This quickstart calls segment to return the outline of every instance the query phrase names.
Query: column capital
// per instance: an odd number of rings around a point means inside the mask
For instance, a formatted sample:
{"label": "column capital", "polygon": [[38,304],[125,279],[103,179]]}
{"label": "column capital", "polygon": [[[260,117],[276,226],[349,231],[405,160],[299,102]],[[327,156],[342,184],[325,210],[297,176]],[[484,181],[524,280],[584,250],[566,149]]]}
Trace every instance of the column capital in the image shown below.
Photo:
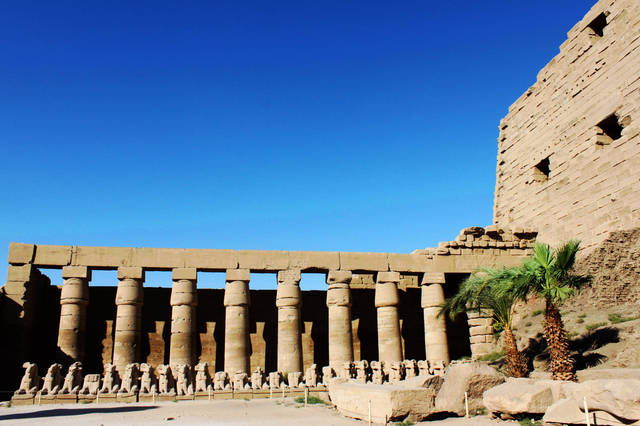
{"label": "column capital", "polygon": [[226,281],[229,282],[235,281],[239,281],[250,282],[250,269],[226,269]]}
{"label": "column capital", "polygon": [[287,270],[282,270],[278,271],[277,278],[278,284],[291,284],[298,285],[301,279],[301,271],[298,269],[291,269]]}
{"label": "column capital", "polygon": [[445,278],[445,274],[440,272],[426,272],[423,276],[421,281],[421,285],[440,284],[444,284],[446,283]]}
{"label": "column capital", "polygon": [[421,304],[422,308],[438,307],[442,305],[445,301],[443,286],[440,284],[432,284],[428,285],[422,285]]}
{"label": "column capital", "polygon": [[121,280],[125,279],[129,279],[144,280],[145,276],[144,270],[140,267],[118,267],[117,278]]}
{"label": "column capital", "polygon": [[399,283],[400,279],[400,275],[399,272],[389,271],[391,272],[378,272],[377,277],[377,283]]}
{"label": "column capital", "polygon": [[174,268],[172,271],[172,281],[185,280],[197,280],[197,268]]}
{"label": "column capital", "polygon": [[384,282],[376,284],[375,289],[375,308],[388,307],[396,307],[399,303],[399,299],[396,282]]}
{"label": "column capital", "polygon": [[90,280],[91,278],[91,270],[86,266],[64,266],[62,269],[62,279],[71,278],[80,278]]}
{"label": "column capital", "polygon": [[328,285],[335,284],[350,284],[352,277],[352,272],[344,270],[329,270],[326,277],[326,281]]}

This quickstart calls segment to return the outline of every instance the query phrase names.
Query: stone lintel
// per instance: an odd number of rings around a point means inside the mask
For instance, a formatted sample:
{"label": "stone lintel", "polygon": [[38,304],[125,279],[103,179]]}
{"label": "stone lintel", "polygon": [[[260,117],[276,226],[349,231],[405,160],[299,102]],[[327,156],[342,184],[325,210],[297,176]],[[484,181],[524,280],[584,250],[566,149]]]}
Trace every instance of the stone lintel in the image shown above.
{"label": "stone lintel", "polygon": [[71,264],[72,246],[42,245],[35,245],[35,254],[33,263],[42,266],[65,266]]}
{"label": "stone lintel", "polygon": [[221,271],[229,269],[236,269],[238,266],[238,259],[237,252],[233,250],[219,249],[184,249],[184,267],[195,267],[201,270],[206,270]]}
{"label": "stone lintel", "polygon": [[428,272],[423,275],[421,282],[421,285],[440,284],[444,284],[446,283],[445,278],[445,274],[440,272]]}
{"label": "stone lintel", "polygon": [[139,267],[119,267],[117,275],[118,279],[129,279],[144,280],[145,274],[143,268]]}
{"label": "stone lintel", "polygon": [[185,280],[190,280],[194,281],[197,280],[197,268],[174,268],[172,271],[172,281]]}
{"label": "stone lintel", "polygon": [[277,271],[289,268],[289,252],[285,251],[271,251],[249,250],[240,250],[237,252],[238,258],[238,266],[242,269],[248,269],[256,271]]}
{"label": "stone lintel", "polygon": [[226,274],[226,281],[229,282],[235,281],[239,281],[250,282],[250,270],[246,269],[227,269]]}
{"label": "stone lintel", "polygon": [[389,269],[388,253],[377,253],[355,252],[340,252],[340,269],[344,270],[359,271],[388,271]]}
{"label": "stone lintel", "polygon": [[11,242],[9,248],[8,262],[11,264],[24,264],[31,263],[34,257],[35,245],[33,244],[25,244],[21,243]]}
{"label": "stone lintel", "polygon": [[62,279],[71,278],[81,278],[89,280],[91,279],[91,270],[86,266],[66,266],[62,268]]}
{"label": "stone lintel", "polygon": [[427,272],[431,266],[429,261],[425,255],[415,254],[389,253],[388,255],[389,269],[394,271],[411,272]]}

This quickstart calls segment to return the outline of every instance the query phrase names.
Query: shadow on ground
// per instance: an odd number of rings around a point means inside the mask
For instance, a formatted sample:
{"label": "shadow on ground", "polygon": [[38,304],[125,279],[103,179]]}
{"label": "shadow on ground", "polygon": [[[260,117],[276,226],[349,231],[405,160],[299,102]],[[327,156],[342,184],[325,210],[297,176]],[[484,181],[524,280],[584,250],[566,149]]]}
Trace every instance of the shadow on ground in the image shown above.
{"label": "shadow on ground", "polygon": [[[569,346],[575,361],[575,365],[577,370],[593,367],[605,361],[608,357],[594,351],[610,343],[616,343],[620,341],[619,334],[619,329],[614,327],[603,327],[583,334],[574,338],[569,340]],[[547,344],[542,334],[538,334],[535,338],[530,338],[527,346],[523,352],[529,361],[529,368],[533,371],[533,361],[542,362],[548,361],[549,357]]]}
{"label": "shadow on ground", "polygon": [[106,414],[115,413],[141,411],[158,408],[154,406],[124,406],[122,407],[107,407],[85,408],[62,408],[50,409],[4,415],[0,415],[0,421],[24,419],[37,418],[57,417],[64,416],[72,416],[99,413]]}

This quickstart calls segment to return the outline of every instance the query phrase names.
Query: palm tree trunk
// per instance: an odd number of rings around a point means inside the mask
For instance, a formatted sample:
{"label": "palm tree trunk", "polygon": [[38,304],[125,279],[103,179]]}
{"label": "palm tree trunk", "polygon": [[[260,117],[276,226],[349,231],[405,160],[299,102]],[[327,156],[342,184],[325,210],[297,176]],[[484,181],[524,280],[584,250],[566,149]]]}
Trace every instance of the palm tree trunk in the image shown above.
{"label": "palm tree trunk", "polygon": [[553,380],[559,380],[578,381],[574,369],[574,361],[570,354],[568,341],[561,316],[557,307],[551,302],[547,300],[545,310],[545,315],[544,334],[549,348],[550,356],[550,366]]}
{"label": "palm tree trunk", "polygon": [[505,328],[504,331],[506,350],[506,356],[509,368],[510,375],[513,377],[526,377],[528,373],[528,368],[526,360],[523,354],[518,351],[516,341],[513,332],[510,328]]}

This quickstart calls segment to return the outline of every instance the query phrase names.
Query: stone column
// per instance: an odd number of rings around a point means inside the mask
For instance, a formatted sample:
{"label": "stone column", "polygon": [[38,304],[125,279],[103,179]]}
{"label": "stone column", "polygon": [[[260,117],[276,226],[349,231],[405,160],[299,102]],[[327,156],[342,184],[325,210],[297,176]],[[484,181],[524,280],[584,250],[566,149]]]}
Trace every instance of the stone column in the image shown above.
{"label": "stone column", "polygon": [[170,349],[170,365],[174,367],[179,364],[186,364],[193,367],[195,364],[195,350],[196,336],[195,332],[197,299],[197,291],[196,286],[197,272],[195,268],[175,268],[172,274],[173,284],[170,302],[172,307],[172,315]]}
{"label": "stone column", "polygon": [[444,314],[439,316],[440,307],[445,301],[443,286],[445,279],[444,273],[425,273],[421,282],[422,286],[421,304],[424,314],[424,323],[425,339],[426,359],[433,363],[443,361],[447,366],[450,362],[446,330],[446,320]]}
{"label": "stone column", "polygon": [[250,374],[250,351],[249,328],[249,315],[250,295],[249,291],[250,271],[247,269],[228,269],[226,273],[226,285],[224,297],[225,313],[225,337],[224,360],[224,369],[228,374],[232,375],[239,371]]}
{"label": "stone column", "polygon": [[85,266],[65,266],[62,270],[63,283],[60,300],[61,306],[58,340],[57,344],[64,362],[77,361],[83,362],[84,358],[86,331],[86,312],[89,296],[89,292],[88,283],[91,278],[91,271]]}
{"label": "stone column", "polygon": [[377,315],[379,360],[388,363],[395,361],[403,361],[402,348],[398,310],[399,298],[397,290],[397,285],[400,280],[400,274],[397,272],[379,272],[377,276],[377,281],[375,289],[375,305],[377,309]]}
{"label": "stone column", "polygon": [[299,285],[300,279],[300,270],[284,270],[278,272],[277,278],[278,282],[276,301],[276,305],[278,309],[278,332],[277,355],[277,365],[278,371],[283,373],[294,372],[302,372],[301,318],[300,314],[301,298],[301,293]]}
{"label": "stone column", "polygon": [[113,364],[120,373],[124,373],[126,365],[140,361],[141,338],[142,334],[142,312],[144,272],[141,267],[119,267],[118,276],[119,281],[116,296],[117,311],[113,349]]}
{"label": "stone column", "polygon": [[335,369],[341,368],[345,362],[354,360],[352,337],[351,308],[352,305],[349,285],[352,277],[351,271],[332,270],[328,272],[326,281],[328,285],[327,295],[329,338],[329,365]]}

